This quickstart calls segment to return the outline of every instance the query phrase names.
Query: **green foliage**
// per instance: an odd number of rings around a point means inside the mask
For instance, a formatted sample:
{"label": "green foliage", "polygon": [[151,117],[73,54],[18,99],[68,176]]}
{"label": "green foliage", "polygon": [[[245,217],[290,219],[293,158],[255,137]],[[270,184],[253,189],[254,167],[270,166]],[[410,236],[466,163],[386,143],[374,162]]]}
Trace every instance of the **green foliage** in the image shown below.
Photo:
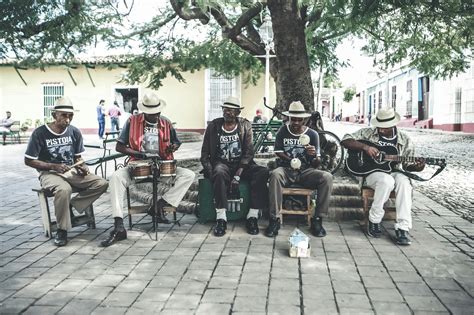
{"label": "green foliage", "polygon": [[354,87],[351,87],[344,90],[343,94],[343,98],[344,102],[351,102],[356,93],[356,91]]}
{"label": "green foliage", "polygon": [[[13,57],[21,60],[24,65],[43,67],[48,60],[57,59],[67,62],[100,42],[105,42],[108,48],[125,48],[131,52],[129,72],[122,80],[130,83],[145,82],[151,87],[160,88],[165,77],[172,76],[181,82],[185,81],[182,72],[191,72],[210,67],[225,75],[231,76],[244,72],[244,84],[254,84],[263,71],[263,60],[253,57],[262,53],[264,48],[257,31],[262,22],[262,9],[273,0],[255,2],[250,0],[228,1],[195,0],[191,1],[175,0],[163,1],[152,22],[134,25],[132,31],[121,26],[127,21],[127,10],[133,10],[133,0],[65,0],[61,1],[41,0],[2,0],[0,4],[0,58]],[[325,77],[331,84],[337,80],[339,68],[347,65],[347,61],[338,59],[335,52],[341,40],[348,36],[363,36],[369,41],[364,50],[375,58],[375,62],[385,67],[401,63],[407,63],[424,73],[438,77],[448,77],[466,69],[473,50],[472,32],[474,11],[472,1],[460,0],[429,1],[423,0],[354,0],[350,1],[334,0],[287,0],[293,2],[288,7],[298,10],[307,44],[307,49],[310,66],[314,70],[322,66],[325,70]],[[278,77],[278,64],[272,61],[272,76]]]}
{"label": "green foliage", "polygon": [[22,132],[26,132],[32,125],[32,120],[30,119],[26,119],[21,125],[20,131],[21,130]]}

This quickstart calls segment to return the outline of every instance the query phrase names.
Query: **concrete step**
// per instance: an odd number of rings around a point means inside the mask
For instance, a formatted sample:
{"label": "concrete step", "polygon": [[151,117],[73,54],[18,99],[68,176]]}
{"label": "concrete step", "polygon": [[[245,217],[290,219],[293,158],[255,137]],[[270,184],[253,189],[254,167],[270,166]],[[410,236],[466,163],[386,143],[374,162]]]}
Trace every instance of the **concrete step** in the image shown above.
{"label": "concrete step", "polygon": [[332,220],[338,221],[351,220],[362,220],[363,218],[363,210],[362,208],[352,207],[337,207],[331,206],[328,210],[328,217]]}
{"label": "concrete step", "polygon": [[203,136],[199,133],[197,132],[193,132],[179,131],[177,132],[179,140],[184,143],[187,142],[198,142],[203,140]]}
{"label": "concrete step", "polygon": [[334,193],[331,197],[330,202],[330,207],[351,207],[360,208],[364,205],[360,196],[352,196],[334,195]]}

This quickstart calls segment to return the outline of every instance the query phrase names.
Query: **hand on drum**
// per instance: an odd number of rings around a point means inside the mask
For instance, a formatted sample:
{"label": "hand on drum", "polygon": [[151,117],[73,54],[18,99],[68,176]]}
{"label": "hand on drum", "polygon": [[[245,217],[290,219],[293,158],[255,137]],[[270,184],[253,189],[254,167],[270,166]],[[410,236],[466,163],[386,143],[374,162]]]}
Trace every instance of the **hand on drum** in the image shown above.
{"label": "hand on drum", "polygon": [[166,148],[166,152],[168,153],[172,153],[176,151],[179,147],[179,145],[175,144],[171,144]]}
{"label": "hand on drum", "polygon": [[75,168],[78,174],[78,175],[83,176],[85,176],[89,174],[90,173],[88,167],[84,164],[82,164],[75,167]]}

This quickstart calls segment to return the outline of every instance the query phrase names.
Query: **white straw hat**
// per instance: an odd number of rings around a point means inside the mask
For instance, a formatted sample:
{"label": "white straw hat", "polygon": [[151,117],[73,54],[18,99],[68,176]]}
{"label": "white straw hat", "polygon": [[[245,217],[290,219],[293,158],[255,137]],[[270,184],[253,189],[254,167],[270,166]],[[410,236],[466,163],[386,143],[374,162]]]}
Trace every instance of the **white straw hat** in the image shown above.
{"label": "white straw hat", "polygon": [[311,114],[306,112],[306,111],[303,104],[299,101],[295,101],[290,104],[288,111],[283,112],[282,114],[286,116],[293,117],[302,118],[306,118],[311,116]]}
{"label": "white straw hat", "polygon": [[390,128],[396,126],[400,120],[400,115],[392,108],[383,108],[378,110],[375,117],[371,119],[371,125],[375,127],[384,128]]}
{"label": "white straw hat", "polygon": [[161,112],[164,106],[165,107],[166,106],[166,102],[158,97],[156,94],[152,93],[148,93],[143,96],[142,101],[137,103],[137,105],[140,111],[146,114],[157,114]]}

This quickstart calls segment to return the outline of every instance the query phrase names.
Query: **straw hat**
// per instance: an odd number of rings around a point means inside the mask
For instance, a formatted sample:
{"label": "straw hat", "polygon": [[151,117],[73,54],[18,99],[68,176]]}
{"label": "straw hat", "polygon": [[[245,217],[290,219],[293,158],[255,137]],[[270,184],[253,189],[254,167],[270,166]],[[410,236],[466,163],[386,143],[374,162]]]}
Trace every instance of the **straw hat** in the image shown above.
{"label": "straw hat", "polygon": [[228,96],[221,107],[229,108],[234,109],[240,110],[244,108],[240,106],[240,100],[237,98],[232,96]]}
{"label": "straw hat", "polygon": [[137,103],[137,105],[140,111],[146,114],[157,114],[161,112],[164,106],[165,107],[166,106],[166,102],[158,97],[156,94],[152,93],[148,93],[143,96],[142,101]]}
{"label": "straw hat", "polygon": [[54,109],[53,107],[53,111],[71,112],[71,113],[75,112],[71,100],[67,97],[64,96],[57,99],[56,98]]}
{"label": "straw hat", "polygon": [[390,128],[396,126],[400,120],[400,115],[392,108],[383,108],[378,110],[375,117],[371,119],[371,125],[375,127],[384,128]]}
{"label": "straw hat", "polygon": [[295,101],[290,104],[288,111],[283,112],[282,114],[289,117],[306,118],[311,116],[311,114],[306,112],[306,111],[303,104],[299,101]]}

